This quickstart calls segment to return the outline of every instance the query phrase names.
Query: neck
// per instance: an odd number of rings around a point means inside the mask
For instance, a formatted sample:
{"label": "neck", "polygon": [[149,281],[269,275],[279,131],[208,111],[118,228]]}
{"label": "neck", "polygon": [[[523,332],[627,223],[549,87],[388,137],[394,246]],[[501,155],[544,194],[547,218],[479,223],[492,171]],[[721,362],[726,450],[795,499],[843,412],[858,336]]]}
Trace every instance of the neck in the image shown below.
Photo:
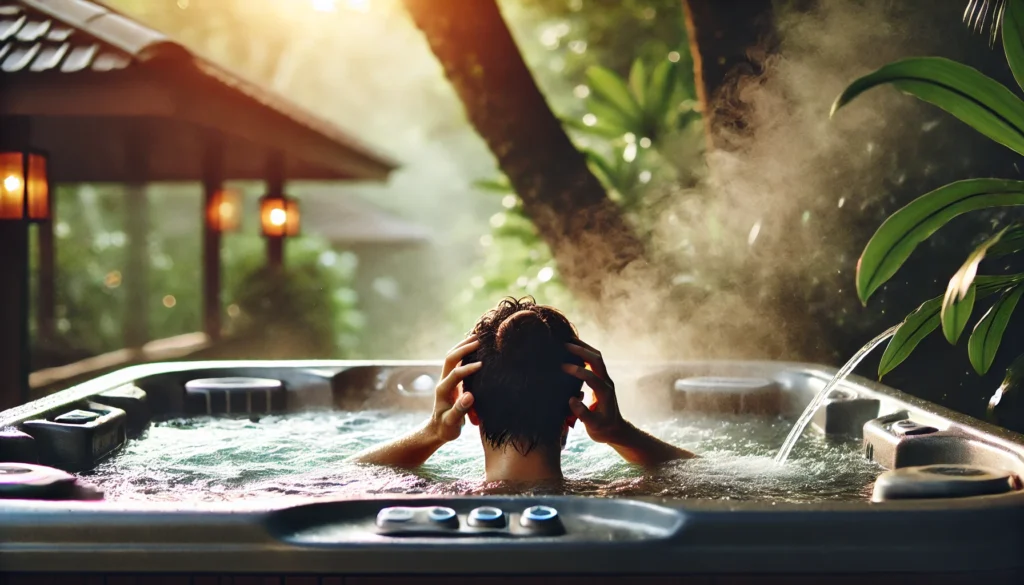
{"label": "neck", "polygon": [[512,482],[535,482],[551,480],[562,480],[562,475],[560,461],[560,451],[556,449],[536,447],[526,455],[522,455],[510,445],[503,448],[496,449],[488,445],[485,440],[484,447],[486,481],[491,482],[505,481]]}

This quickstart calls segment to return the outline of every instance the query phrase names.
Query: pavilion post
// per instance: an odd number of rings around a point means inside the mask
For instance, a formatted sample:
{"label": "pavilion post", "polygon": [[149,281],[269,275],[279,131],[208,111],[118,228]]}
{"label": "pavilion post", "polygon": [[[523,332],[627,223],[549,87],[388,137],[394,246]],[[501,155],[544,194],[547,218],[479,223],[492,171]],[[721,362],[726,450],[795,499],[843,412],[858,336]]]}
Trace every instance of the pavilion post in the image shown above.
{"label": "pavilion post", "polygon": [[124,188],[125,202],[126,263],[123,278],[126,295],[124,322],[124,343],[127,348],[139,349],[148,341],[148,261],[149,209],[146,182],[148,160],[147,153],[148,145],[143,133],[131,135],[127,143],[126,163],[129,179]]}
{"label": "pavilion post", "polygon": [[[29,313],[29,223],[27,219],[17,220],[0,220],[0,411],[29,401],[28,377],[30,370]],[[0,122],[0,147],[25,150],[30,146],[30,124],[27,117],[5,117]]]}
{"label": "pavilion post", "polygon": [[[267,163],[266,195],[270,197],[284,197],[284,162],[282,153],[275,151],[269,155]],[[267,236],[267,254],[268,266],[279,269],[284,264],[284,236]]]}
{"label": "pavilion post", "polygon": [[56,196],[55,187],[51,183],[50,188],[50,218],[37,224],[37,236],[39,260],[37,277],[38,287],[38,306],[36,311],[37,327],[37,336],[43,346],[51,345],[56,338],[56,267],[54,229]]}
{"label": "pavilion post", "polygon": [[217,194],[224,188],[223,157],[223,141],[218,137],[211,136],[208,140],[204,161],[203,187],[204,191],[203,212],[203,317],[204,331],[211,341],[219,339],[221,332],[221,231],[209,218],[209,211],[216,202]]}

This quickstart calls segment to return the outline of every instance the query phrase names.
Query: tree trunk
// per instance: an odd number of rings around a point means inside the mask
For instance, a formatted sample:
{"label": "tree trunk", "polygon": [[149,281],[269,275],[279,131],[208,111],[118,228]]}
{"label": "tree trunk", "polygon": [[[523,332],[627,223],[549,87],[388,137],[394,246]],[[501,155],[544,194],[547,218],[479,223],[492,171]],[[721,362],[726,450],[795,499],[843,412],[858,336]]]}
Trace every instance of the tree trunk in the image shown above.
{"label": "tree trunk", "polygon": [[575,148],[539,90],[494,0],[403,0],[408,11],[423,33],[464,105],[470,122],[484,139],[523,202],[523,209],[551,250],[565,284],[584,306],[607,302],[623,292],[622,271],[647,273],[644,246],[588,167],[583,155]]}
{"label": "tree trunk", "polygon": [[697,94],[704,115],[705,133],[709,148],[729,148],[728,135],[743,134],[742,106],[731,94],[732,82],[737,76],[758,74],[761,70],[764,56],[774,48],[774,37],[772,0],[683,0],[686,17],[686,24],[693,60]]}

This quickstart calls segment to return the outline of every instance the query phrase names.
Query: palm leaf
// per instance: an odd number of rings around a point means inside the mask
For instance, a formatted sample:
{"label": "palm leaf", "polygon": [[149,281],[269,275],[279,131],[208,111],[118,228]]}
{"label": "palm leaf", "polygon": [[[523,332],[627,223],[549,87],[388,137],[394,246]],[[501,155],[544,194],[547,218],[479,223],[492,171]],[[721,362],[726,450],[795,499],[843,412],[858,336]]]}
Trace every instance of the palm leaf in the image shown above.
{"label": "palm leaf", "polygon": [[662,123],[669,118],[672,108],[672,99],[676,92],[678,85],[678,78],[677,69],[672,62],[666,59],[655,67],[650,76],[645,109],[650,119]]}
{"label": "palm leaf", "polygon": [[885,84],[890,84],[902,91],[941,108],[990,138],[1020,154],[1024,154],[1024,103],[1007,88],[973,68],[948,59],[933,57],[916,57],[891,63],[851,83],[833,103],[832,114],[867,90]]}
{"label": "palm leaf", "polygon": [[941,322],[944,335],[949,343],[956,344],[965,327],[973,311],[976,298],[976,287],[971,285],[962,299],[955,292],[951,295],[949,288],[944,296],[940,314]]}
{"label": "palm leaf", "polygon": [[627,115],[622,110],[611,104],[592,97],[587,103],[588,110],[597,118],[597,122],[596,126],[600,125],[609,129],[613,129],[615,133],[613,137],[620,137],[629,132],[638,132],[642,127],[642,122],[639,118]]}
{"label": "palm leaf", "polygon": [[939,326],[942,297],[936,297],[925,302],[906,317],[894,336],[890,341],[882,355],[878,368],[879,379],[907,359],[920,342]]}
{"label": "palm leaf", "polygon": [[1007,229],[1004,234],[996,244],[989,249],[986,255],[989,258],[997,258],[1016,253],[1020,251],[1024,250],[1024,225],[1018,224],[1014,224]]}
{"label": "palm leaf", "polygon": [[989,179],[971,179],[950,184],[921,196],[889,217],[870,239],[858,262],[856,281],[858,295],[864,304],[874,292],[894,275],[918,245],[955,217],[971,211],[998,206],[1024,205],[1024,182],[1020,181]]}
{"label": "palm leaf", "polygon": [[[891,371],[910,356],[919,343],[940,326],[940,314],[943,297],[939,296],[926,301],[906,317],[884,351],[878,367],[879,379]],[[1008,287],[1017,285],[1024,282],[1024,273],[1018,274],[991,276],[978,276],[975,281],[977,299],[982,299]]]}
{"label": "palm leaf", "polygon": [[623,132],[620,126],[611,124],[605,120],[597,119],[596,123],[592,125],[586,125],[583,121],[570,118],[562,118],[561,122],[567,126],[582,132],[607,138],[617,138],[622,136]]}
{"label": "palm leaf", "polygon": [[503,176],[496,179],[488,179],[476,180],[471,184],[477,189],[498,194],[505,194],[516,193],[509,180]]}
{"label": "palm leaf", "polygon": [[[640,107],[630,92],[628,86],[620,77],[610,70],[602,67],[592,66],[586,72],[587,83],[591,90],[593,97],[616,110],[621,118],[628,121],[629,125],[636,126],[640,124],[642,116]],[[593,112],[599,117],[599,113]]]}
{"label": "palm leaf", "polygon": [[632,64],[629,75],[629,87],[636,102],[639,106],[641,111],[644,109],[645,101],[646,84],[647,78],[645,66],[643,60],[638,58]]}
{"label": "palm leaf", "polygon": [[978,373],[982,375],[986,374],[990,368],[998,351],[1003,336],[1010,319],[1024,291],[1024,286],[1018,285],[1003,294],[977,324],[968,342],[968,353],[971,364]]}
{"label": "palm leaf", "polygon": [[1004,51],[1009,65],[1015,79],[1020,87],[1024,88],[1024,3],[1020,0],[1010,0],[1005,6],[1002,23],[1002,28]]}
{"label": "palm leaf", "polygon": [[1012,227],[1008,226],[986,240],[974,250],[950,280],[947,289],[947,296],[953,295],[962,300],[966,295],[968,289],[973,282],[981,261],[985,258],[988,251],[999,242]]}

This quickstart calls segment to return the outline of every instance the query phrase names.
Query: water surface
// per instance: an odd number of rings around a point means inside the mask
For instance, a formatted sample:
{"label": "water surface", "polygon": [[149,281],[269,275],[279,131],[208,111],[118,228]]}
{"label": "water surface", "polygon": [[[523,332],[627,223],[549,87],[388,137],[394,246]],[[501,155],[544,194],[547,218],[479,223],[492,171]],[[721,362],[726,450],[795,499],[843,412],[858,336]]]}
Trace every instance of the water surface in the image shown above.
{"label": "water surface", "polygon": [[85,477],[105,491],[107,500],[211,501],[292,496],[352,497],[396,493],[452,495],[490,493],[568,493],[608,497],[646,495],[686,498],[799,502],[866,499],[881,468],[861,456],[858,442],[837,443],[812,435],[800,443],[787,465],[776,466],[771,458],[793,424],[787,420],[741,417],[711,418],[706,415],[685,415],[643,426],[655,435],[701,455],[700,459],[670,463],[651,471],[625,463],[610,447],[592,442],[581,427],[571,431],[562,461],[566,483],[556,486],[508,486],[483,483],[482,452],[476,427],[467,425],[459,439],[444,446],[421,469],[411,472],[347,462],[347,456],[416,428],[426,417],[425,413],[370,411],[348,412],[328,411],[268,416],[256,421],[238,418],[190,418],[154,423],[141,439],[129,442],[123,451]]}

